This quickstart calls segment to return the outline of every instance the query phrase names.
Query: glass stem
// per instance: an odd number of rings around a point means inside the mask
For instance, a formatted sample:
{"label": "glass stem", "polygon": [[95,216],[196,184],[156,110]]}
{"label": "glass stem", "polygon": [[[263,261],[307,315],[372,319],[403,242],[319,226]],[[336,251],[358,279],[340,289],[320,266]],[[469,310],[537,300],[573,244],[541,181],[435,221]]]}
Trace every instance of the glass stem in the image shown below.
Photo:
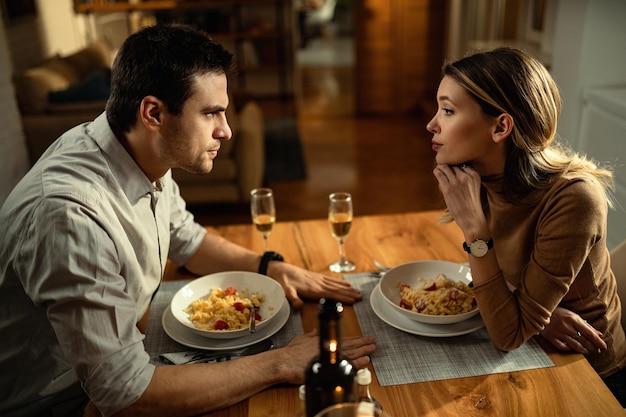
{"label": "glass stem", "polygon": [[339,258],[340,256],[339,263],[341,264],[345,264],[346,260],[345,258],[344,247],[344,240],[345,239],[341,238],[339,240],[338,238],[339,254]]}
{"label": "glass stem", "polygon": [[267,234],[263,234],[264,244],[264,251],[267,252],[268,250],[268,238],[269,236]]}

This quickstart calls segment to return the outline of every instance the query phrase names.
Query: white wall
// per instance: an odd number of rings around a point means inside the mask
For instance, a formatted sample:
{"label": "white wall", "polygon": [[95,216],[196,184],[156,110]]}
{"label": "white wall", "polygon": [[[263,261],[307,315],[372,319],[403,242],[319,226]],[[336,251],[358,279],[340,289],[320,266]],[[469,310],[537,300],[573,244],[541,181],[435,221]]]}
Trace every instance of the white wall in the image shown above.
{"label": "white wall", "polygon": [[553,52],[553,66],[552,73],[561,91],[564,105],[559,127],[559,135],[569,141],[574,148],[578,148],[581,112],[583,103],[583,92],[586,88],[602,86],[626,85],[626,0],[559,0]]}
{"label": "white wall", "polygon": [[75,18],[72,0],[37,0],[37,7],[41,28],[41,32],[45,34],[44,41],[45,49],[44,47],[45,56],[50,56],[58,53],[62,55],[66,55],[75,51],[86,45],[84,33],[80,20]]}
{"label": "white wall", "polygon": [[[613,167],[615,176],[615,189],[616,207],[608,213],[608,245],[610,250],[626,238],[626,116],[622,99],[600,109],[596,103],[610,102],[614,93],[626,90],[626,0],[560,0],[559,4],[554,41],[552,73],[561,91],[563,102],[563,108],[558,131],[560,136],[571,144],[574,149]],[[607,101],[601,95],[593,102],[585,102],[585,92],[600,87],[608,87]]]}

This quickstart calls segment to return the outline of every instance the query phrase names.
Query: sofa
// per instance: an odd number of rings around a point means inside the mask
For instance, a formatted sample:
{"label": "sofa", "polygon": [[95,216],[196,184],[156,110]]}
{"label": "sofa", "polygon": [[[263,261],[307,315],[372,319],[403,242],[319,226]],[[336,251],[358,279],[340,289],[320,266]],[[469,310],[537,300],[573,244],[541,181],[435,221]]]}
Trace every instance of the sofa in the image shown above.
{"label": "sofa", "polygon": [[[92,120],[104,110],[107,94],[106,73],[111,65],[111,56],[110,49],[105,42],[95,42],[71,55],[65,56],[56,55],[33,67],[14,75],[13,80],[24,133],[31,163],[34,163],[53,141],[68,129],[83,122]],[[97,83],[100,87],[97,92],[88,90]],[[84,91],[85,100],[81,96],[81,91]]]}
{"label": "sofa", "polygon": [[[70,128],[84,122],[92,120],[104,110],[108,92],[112,52],[105,42],[97,41],[68,56],[55,55],[36,66],[15,75],[13,79],[22,122],[23,130],[31,163],[35,162],[53,141]],[[232,102],[227,111],[227,116],[233,132],[233,139],[224,143],[215,161],[213,171],[207,175],[197,175],[174,169],[173,175],[180,187],[182,196],[191,204],[224,203],[248,203],[250,190],[262,185],[265,168],[264,118],[260,106],[255,101],[246,101],[237,106]]]}

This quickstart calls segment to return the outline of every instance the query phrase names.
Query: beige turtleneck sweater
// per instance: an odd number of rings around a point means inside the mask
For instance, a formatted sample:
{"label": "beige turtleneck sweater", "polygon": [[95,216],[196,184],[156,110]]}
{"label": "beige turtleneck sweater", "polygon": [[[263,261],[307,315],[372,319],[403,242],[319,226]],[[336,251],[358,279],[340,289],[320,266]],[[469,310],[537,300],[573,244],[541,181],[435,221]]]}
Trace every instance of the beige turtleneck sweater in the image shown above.
{"label": "beige turtleneck sweater", "polygon": [[485,211],[494,242],[494,249],[501,269],[500,273],[474,289],[480,311],[494,345],[503,350],[515,349],[540,332],[549,321],[553,311],[558,306],[574,311],[603,334],[609,349],[602,353],[591,353],[585,356],[600,376],[605,377],[626,365],[626,339],[621,324],[621,308],[616,289],[616,282],[610,267],[610,255],[606,245],[606,224],[608,205],[602,187],[591,179],[560,179],[538,199],[527,198],[524,203],[516,205],[509,203],[498,190],[502,182],[483,180]]}

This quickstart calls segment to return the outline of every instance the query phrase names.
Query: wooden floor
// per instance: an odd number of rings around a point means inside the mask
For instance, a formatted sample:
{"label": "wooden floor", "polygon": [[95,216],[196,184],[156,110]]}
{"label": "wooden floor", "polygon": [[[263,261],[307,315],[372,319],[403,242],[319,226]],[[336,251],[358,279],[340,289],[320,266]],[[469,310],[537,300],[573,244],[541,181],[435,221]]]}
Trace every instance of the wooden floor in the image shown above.
{"label": "wooden floor", "polygon": [[[365,215],[437,209],[444,207],[432,172],[434,160],[430,142],[431,136],[426,130],[427,116],[390,118],[384,117],[354,118],[353,110],[352,66],[308,65],[299,69],[297,93],[295,102],[263,104],[264,111],[272,113],[292,112],[297,115],[308,175],[305,181],[274,182],[269,185],[274,191],[278,222],[327,217],[328,194],[338,190],[352,193],[355,215]],[[201,223],[215,225],[245,223],[250,222],[249,206],[227,206],[189,207]]]}

